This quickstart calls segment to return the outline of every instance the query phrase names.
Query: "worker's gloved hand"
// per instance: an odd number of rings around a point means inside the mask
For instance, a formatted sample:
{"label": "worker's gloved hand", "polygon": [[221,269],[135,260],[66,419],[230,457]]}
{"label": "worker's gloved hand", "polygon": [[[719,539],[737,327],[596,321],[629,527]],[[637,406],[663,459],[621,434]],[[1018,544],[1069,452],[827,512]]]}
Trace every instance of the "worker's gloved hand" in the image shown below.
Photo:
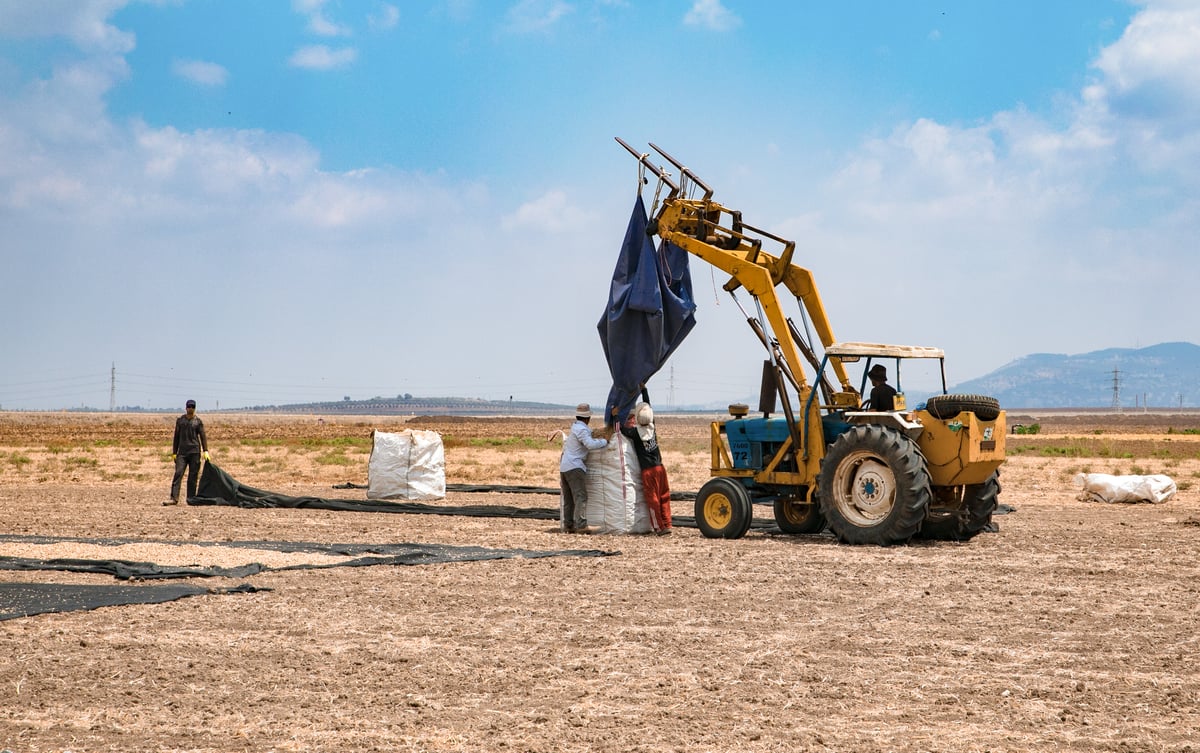
{"label": "worker's gloved hand", "polygon": [[210,460],[210,456],[208,451],[204,451],[203,454],[203,458],[206,462]]}
{"label": "worker's gloved hand", "polygon": [[172,452],[171,457],[172,461],[176,460],[177,458],[177,454],[173,453]]}

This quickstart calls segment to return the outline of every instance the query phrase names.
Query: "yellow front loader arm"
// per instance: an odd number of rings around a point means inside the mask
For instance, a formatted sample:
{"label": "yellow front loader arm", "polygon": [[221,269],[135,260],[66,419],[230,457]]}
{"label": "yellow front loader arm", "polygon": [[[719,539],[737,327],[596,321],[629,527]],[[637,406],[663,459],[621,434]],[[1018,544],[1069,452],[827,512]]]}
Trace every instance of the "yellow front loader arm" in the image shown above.
{"label": "yellow front loader arm", "polygon": [[[782,308],[776,289],[782,284],[794,295],[813,326],[823,349],[836,342],[812,272],[791,262],[796,243],[743,223],[740,211],[729,209],[712,200],[712,190],[695,174],[653,143],[651,147],[681,172],[679,182],[650,160],[648,154],[640,154],[618,137],[617,140],[664,184],[670,187],[670,192],[650,221],[648,231],[729,274],[731,278],[723,287],[729,293],[743,287],[754,299],[761,310],[762,320],[750,317],[750,324],[771,355],[772,361],[792,384],[807,415],[806,425],[820,425],[820,404],[811,398],[813,387],[805,376],[805,360],[817,371],[819,367],[818,357],[800,340]],[[857,408],[858,396],[841,360],[829,361],[840,385],[841,393],[833,399],[840,404]],[[703,192],[700,199],[686,198],[687,190],[697,187]],[[764,250],[764,242],[780,246],[779,256]],[[808,455],[808,447],[799,434],[794,434],[795,443]],[[791,407],[780,384],[786,413],[792,418]]]}
{"label": "yellow front loader arm", "polygon": [[[795,296],[804,308],[824,348],[836,342],[814,278],[810,270],[791,263],[794,243],[741,223],[739,213],[729,210],[710,199],[690,200],[669,197],[655,217],[653,227],[659,236],[731,275],[731,280],[723,286],[728,293],[742,287],[760,304],[773,336],[795,380],[801,401],[806,401],[811,388],[805,379],[799,344],[793,335],[776,293],[776,287],[782,284]],[[844,392],[852,392],[853,387],[842,363],[835,360],[830,363]],[[783,245],[783,252],[779,257],[762,250],[763,238]],[[726,214],[732,219],[729,226],[721,225],[720,218]]]}
{"label": "yellow front loader arm", "polygon": [[[788,423],[791,446],[780,449],[776,458],[755,476],[760,481],[811,487],[819,472],[825,446],[822,431],[822,403],[815,399],[814,387],[805,376],[806,363],[811,365],[822,390],[834,404],[857,409],[860,401],[841,360],[829,361],[841,386],[838,394],[826,389],[818,356],[801,338],[784,311],[776,289],[782,285],[792,293],[813,326],[823,349],[835,343],[832,328],[811,271],[792,263],[796,243],[743,223],[740,211],[731,210],[712,200],[712,190],[696,175],[652,142],[650,146],[681,172],[678,184],[661,168],[618,138],[619,142],[671,190],[653,216],[647,230],[730,275],[723,289],[732,294],[743,287],[754,299],[758,309],[757,316],[747,316],[748,322],[770,355],[776,386]],[[797,474],[776,473],[776,466],[788,453],[795,452]],[[790,382],[798,398],[794,408],[784,382]],[[703,193],[700,199],[687,198],[688,190],[698,188]],[[767,243],[779,245],[779,256],[763,249]],[[714,465],[713,473],[724,472]]]}

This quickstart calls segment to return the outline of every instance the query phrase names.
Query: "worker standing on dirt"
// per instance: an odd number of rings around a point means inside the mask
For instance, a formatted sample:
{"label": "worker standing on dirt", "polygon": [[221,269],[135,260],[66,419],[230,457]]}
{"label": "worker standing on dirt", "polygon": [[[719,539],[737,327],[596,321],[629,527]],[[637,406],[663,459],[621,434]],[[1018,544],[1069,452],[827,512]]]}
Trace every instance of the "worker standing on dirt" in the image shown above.
{"label": "worker standing on dirt", "polygon": [[867,373],[872,385],[869,401],[870,411],[894,411],[894,397],[898,392],[887,383],[887,370],[882,364],[875,364]]}
{"label": "worker standing on dirt", "polygon": [[653,419],[653,411],[648,402],[639,402],[621,431],[633,444],[639,463],[644,496],[648,509],[652,530],[657,535],[667,535],[671,533],[670,489],[662,460]]}
{"label": "worker standing on dirt", "polygon": [[195,414],[196,400],[188,399],[185,406],[186,412],[178,418],[176,422],[172,447],[172,459],[175,465],[170,498],[163,505],[178,505],[181,482],[185,469],[188,471],[187,486],[188,498],[196,496],[198,486],[201,455],[205,461],[209,460],[208,445],[202,420]]}
{"label": "worker standing on dirt", "polygon": [[587,532],[586,510],[587,502],[586,475],[586,458],[589,451],[606,447],[607,439],[593,436],[588,426],[591,415],[589,403],[580,403],[576,409],[575,420],[565,438],[560,464],[560,485],[562,493],[562,524],[567,533]]}

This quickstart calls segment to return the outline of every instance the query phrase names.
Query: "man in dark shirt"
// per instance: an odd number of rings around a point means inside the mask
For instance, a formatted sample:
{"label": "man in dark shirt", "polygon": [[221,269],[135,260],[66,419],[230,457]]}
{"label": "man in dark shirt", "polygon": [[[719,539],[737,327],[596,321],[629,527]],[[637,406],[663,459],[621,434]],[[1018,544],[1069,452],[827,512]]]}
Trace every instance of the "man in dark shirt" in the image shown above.
{"label": "man in dark shirt", "polygon": [[639,463],[644,497],[647,505],[652,529],[656,535],[670,535],[672,527],[669,484],[662,460],[653,419],[653,412],[649,403],[641,402],[636,407],[627,425],[621,427],[621,433],[632,441]]}
{"label": "man in dark shirt", "polygon": [[869,409],[873,411],[894,411],[894,398],[897,393],[895,389],[888,385],[886,368],[881,364],[875,364],[867,373],[872,385],[869,401]]}
{"label": "man in dark shirt", "polygon": [[190,399],[186,403],[186,412],[176,420],[172,449],[172,456],[175,466],[170,499],[162,504],[167,505],[178,504],[182,478],[185,468],[188,472],[187,489],[188,498],[194,497],[197,492],[201,454],[206,462],[209,458],[206,436],[202,420],[195,415],[196,402]]}

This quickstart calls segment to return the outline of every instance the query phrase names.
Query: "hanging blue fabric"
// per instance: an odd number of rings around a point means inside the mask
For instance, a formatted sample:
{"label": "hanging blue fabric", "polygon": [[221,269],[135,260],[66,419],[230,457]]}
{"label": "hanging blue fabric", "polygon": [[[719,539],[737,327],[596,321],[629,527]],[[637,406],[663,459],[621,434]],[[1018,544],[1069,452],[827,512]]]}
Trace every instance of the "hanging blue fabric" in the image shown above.
{"label": "hanging blue fabric", "polygon": [[657,372],[694,326],[695,303],[693,299],[687,253],[676,245],[663,242],[657,250],[647,232],[647,215],[640,192],[636,199],[613,275],[607,309],[597,325],[613,382],[606,405],[605,423],[614,424],[614,407],[617,422],[623,422],[649,379]]}

